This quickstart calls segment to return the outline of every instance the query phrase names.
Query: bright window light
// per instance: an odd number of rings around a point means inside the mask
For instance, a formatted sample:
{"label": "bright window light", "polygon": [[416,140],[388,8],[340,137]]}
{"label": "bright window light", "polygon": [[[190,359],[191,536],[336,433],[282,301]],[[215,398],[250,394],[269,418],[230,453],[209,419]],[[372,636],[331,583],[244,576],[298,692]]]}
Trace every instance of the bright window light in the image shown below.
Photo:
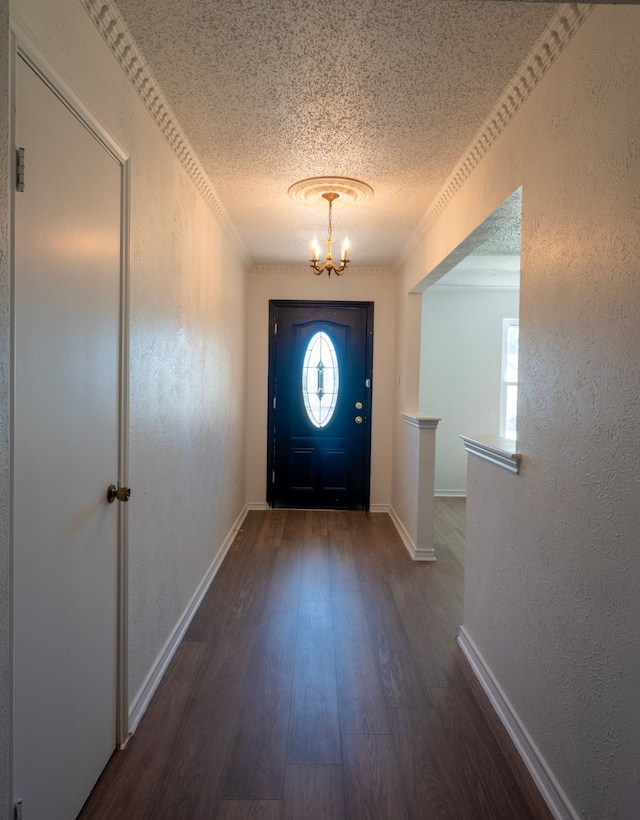
{"label": "bright window light", "polygon": [[518,367],[519,343],[519,319],[503,319],[502,356],[501,426],[500,434],[504,437],[516,440],[517,422]]}

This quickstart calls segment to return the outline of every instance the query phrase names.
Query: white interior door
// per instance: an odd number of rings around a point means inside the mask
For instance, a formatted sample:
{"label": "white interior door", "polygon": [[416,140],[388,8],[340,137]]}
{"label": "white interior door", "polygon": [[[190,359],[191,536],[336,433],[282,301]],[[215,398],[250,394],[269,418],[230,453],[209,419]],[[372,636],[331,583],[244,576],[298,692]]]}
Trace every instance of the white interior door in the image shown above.
{"label": "white interior door", "polygon": [[107,487],[118,476],[118,357],[120,292],[121,166],[27,64],[18,57],[16,71],[16,143],[26,149],[26,191],[16,194],[15,248],[14,541],[14,794],[23,800],[24,820],[69,820],[76,816],[115,747],[117,621],[117,507],[106,502]]}

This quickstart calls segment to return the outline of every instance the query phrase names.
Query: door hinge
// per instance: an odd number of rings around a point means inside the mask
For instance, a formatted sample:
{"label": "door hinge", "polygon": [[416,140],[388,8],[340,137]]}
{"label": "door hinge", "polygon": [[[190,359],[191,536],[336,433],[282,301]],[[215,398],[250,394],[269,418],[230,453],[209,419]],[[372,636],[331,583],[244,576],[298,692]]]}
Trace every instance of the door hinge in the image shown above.
{"label": "door hinge", "polygon": [[273,470],[272,473],[272,483],[275,483],[275,470]]}
{"label": "door hinge", "polygon": [[25,189],[25,149],[20,146],[17,150],[16,173],[16,188],[18,192],[23,192]]}
{"label": "door hinge", "polygon": [[365,386],[366,388],[370,388],[371,384],[371,381],[368,377],[365,381]]}
{"label": "door hinge", "polygon": [[277,335],[278,331],[278,324],[276,321],[274,324],[274,335]]}
{"label": "door hinge", "polygon": [[277,399],[275,396],[273,399],[273,409],[276,409]]}
{"label": "door hinge", "polygon": [[22,809],[22,804],[23,802],[21,798],[14,804],[14,816],[15,820],[22,820],[23,816]]}

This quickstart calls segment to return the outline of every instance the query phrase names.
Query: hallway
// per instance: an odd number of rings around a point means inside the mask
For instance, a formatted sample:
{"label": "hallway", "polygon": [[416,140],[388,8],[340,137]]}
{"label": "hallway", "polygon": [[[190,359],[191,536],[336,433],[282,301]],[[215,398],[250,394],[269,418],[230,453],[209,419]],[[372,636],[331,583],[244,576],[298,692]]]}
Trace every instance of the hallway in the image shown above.
{"label": "hallway", "polygon": [[412,563],[387,514],[282,510],[249,513],[137,731],[124,752],[116,752],[80,816],[82,820],[158,818],[278,819],[403,818],[526,820],[548,816],[529,807],[468,685],[462,657],[455,641],[462,614],[464,543],[464,499],[436,499],[435,539],[438,563]]}

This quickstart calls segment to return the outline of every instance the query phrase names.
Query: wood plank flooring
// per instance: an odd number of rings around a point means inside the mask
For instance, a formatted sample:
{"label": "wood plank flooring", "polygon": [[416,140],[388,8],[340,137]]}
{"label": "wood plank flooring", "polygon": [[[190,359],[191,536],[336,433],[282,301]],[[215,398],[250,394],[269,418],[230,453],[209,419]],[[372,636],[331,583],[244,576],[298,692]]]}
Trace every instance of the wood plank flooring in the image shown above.
{"label": "wood plank flooring", "polygon": [[412,563],[387,514],[277,510],[249,513],[138,728],[124,751],[115,753],[80,815],[83,820],[187,819],[236,820],[335,820],[427,818],[434,820],[548,820],[548,815],[499,725],[481,708],[455,637],[462,620],[464,545],[464,499],[436,499],[435,535],[437,564]]}

